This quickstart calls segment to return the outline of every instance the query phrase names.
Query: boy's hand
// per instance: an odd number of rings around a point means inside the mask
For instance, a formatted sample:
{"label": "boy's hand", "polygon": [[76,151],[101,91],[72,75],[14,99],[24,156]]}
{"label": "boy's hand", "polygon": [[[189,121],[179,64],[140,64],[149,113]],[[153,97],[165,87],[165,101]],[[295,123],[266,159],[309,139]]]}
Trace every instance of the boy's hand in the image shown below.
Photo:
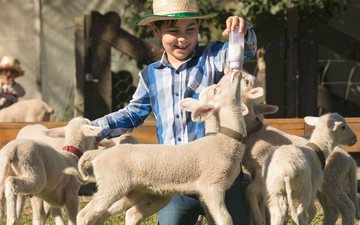
{"label": "boy's hand", "polygon": [[223,32],[224,37],[225,36],[228,36],[230,31],[232,31],[234,30],[236,26],[239,26],[239,32],[244,34],[245,35],[247,31],[247,24],[243,18],[242,17],[234,16],[230,16],[226,21],[226,28]]}

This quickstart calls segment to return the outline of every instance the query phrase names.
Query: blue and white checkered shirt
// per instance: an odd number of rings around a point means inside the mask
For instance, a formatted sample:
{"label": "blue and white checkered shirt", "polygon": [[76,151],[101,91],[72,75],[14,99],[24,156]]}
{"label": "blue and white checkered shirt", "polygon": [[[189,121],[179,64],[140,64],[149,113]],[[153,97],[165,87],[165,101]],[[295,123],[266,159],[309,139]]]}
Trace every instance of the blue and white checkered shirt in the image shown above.
{"label": "blue and white checkered shirt", "polygon": [[[104,128],[103,137],[113,137],[118,136],[129,130],[142,124],[149,114],[153,111],[156,118],[157,139],[160,144],[183,144],[204,136],[204,123],[194,122],[191,120],[190,113],[181,110],[179,104],[182,99],[189,97],[197,99],[201,90],[205,87],[218,82],[222,76],[226,65],[228,64],[227,56],[228,48],[228,42],[212,42],[204,46],[198,46],[195,50],[192,57],[185,61],[176,69],[169,63],[164,52],[162,59],[149,65],[139,73],[140,77],[139,83],[130,103],[124,108],[93,121],[92,124]],[[245,50],[244,55],[245,61],[255,55],[256,49],[256,37],[252,28],[249,28],[245,45]]]}

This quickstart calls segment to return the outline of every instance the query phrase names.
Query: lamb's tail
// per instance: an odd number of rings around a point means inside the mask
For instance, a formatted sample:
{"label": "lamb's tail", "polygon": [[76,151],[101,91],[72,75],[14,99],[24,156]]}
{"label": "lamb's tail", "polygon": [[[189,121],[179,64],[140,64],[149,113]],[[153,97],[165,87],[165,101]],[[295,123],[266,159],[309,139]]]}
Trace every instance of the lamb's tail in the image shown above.
{"label": "lamb's tail", "polygon": [[81,184],[84,185],[90,183],[90,181],[86,178],[88,177],[83,177],[76,168],[72,167],[68,167],[66,168],[65,168],[63,172],[68,175],[74,176],[77,181]]}
{"label": "lamb's tail", "polygon": [[294,220],[295,224],[299,224],[299,223],[296,210],[293,203],[292,198],[292,190],[290,184],[290,178],[289,176],[285,176],[284,179],[285,186],[287,197],[287,199],[290,211],[291,217]]}
{"label": "lamb's tail", "polygon": [[74,176],[81,184],[87,184],[91,182],[96,182],[96,179],[93,173],[93,167],[92,160],[97,156],[104,152],[101,150],[90,150],[85,152],[85,153],[80,159],[78,163],[78,170],[72,167],[69,167],[64,170],[64,173]]}

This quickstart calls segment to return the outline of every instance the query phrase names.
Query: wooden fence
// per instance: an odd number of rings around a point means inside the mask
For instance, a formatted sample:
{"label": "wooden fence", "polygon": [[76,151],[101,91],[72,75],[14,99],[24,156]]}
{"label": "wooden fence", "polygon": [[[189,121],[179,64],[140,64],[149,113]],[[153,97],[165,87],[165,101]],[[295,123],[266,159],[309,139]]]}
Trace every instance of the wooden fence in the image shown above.
{"label": "wooden fence", "polygon": [[[310,136],[313,127],[310,127],[305,124],[303,119],[297,118],[281,118],[277,119],[273,118],[271,119],[265,119],[265,124],[275,127],[288,133],[300,136]],[[146,121],[141,127],[135,128],[132,134],[142,143],[147,143],[152,144],[157,143],[155,123],[154,121]],[[23,123],[19,122],[15,123],[10,123],[4,122],[0,124],[0,147],[4,146],[6,143],[15,138],[19,130],[23,127],[32,123]],[[346,118],[351,128],[357,133],[358,137],[360,137],[360,118]],[[55,127],[64,126],[67,122],[42,122],[42,124],[50,128]],[[345,150],[349,152],[354,153],[360,152],[360,142],[351,147],[347,147],[343,146]]]}

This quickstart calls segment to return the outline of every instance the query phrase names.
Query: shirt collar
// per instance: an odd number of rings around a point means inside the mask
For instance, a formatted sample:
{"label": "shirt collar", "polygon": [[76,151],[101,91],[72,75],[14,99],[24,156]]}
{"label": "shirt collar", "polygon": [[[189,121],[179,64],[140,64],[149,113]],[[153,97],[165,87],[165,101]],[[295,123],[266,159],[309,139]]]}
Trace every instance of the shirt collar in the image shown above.
{"label": "shirt collar", "polygon": [[[155,66],[156,70],[157,69],[165,67],[170,67],[171,65],[168,60],[167,57],[166,51],[164,51],[161,58]],[[191,57],[190,57],[181,64],[183,64],[191,60],[194,56],[198,56],[200,51],[199,50],[199,46],[197,45],[194,50],[194,52],[193,52]],[[180,65],[179,69],[181,67]]]}

